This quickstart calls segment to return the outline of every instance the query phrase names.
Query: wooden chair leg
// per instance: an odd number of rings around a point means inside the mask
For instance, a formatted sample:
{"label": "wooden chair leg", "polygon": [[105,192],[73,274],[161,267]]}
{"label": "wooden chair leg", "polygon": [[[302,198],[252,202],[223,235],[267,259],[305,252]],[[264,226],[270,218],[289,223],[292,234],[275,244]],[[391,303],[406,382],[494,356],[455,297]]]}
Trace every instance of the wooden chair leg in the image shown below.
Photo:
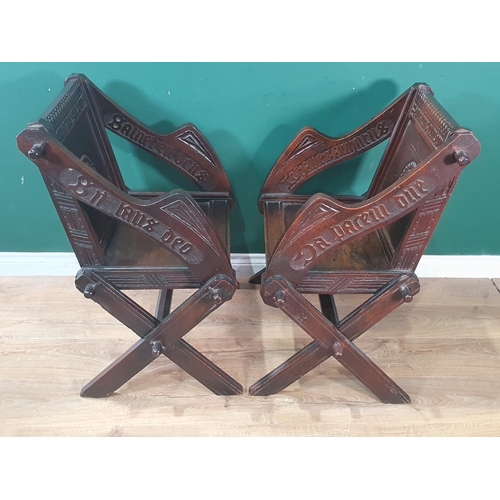
{"label": "wooden chair leg", "polygon": [[[411,300],[412,295],[418,291],[418,283],[414,276],[402,275],[384,287],[340,322],[337,327],[325,319],[311,304],[292,288],[287,288],[287,296],[281,307],[284,312],[316,340],[308,345],[260,380],[250,387],[250,395],[268,395],[278,392],[297,380],[332,355],[385,403],[403,403],[410,402],[410,397],[358,349],[353,349],[351,342],[404,302]],[[307,310],[297,314],[299,303]]]}
{"label": "wooden chair leg", "polygon": [[259,271],[252,276],[249,280],[248,282],[251,284],[261,284],[261,279],[263,274],[266,270],[265,266],[264,268]]}
{"label": "wooden chair leg", "polygon": [[339,321],[339,318],[333,295],[325,294],[319,294],[320,307],[325,317],[335,325],[338,325]]}
{"label": "wooden chair leg", "polygon": [[[261,396],[274,394],[282,390],[319,365],[332,355],[330,351],[323,348],[313,341],[295,354],[282,364],[250,387],[249,391],[250,395],[261,395]],[[327,294],[319,294],[320,306],[323,313],[334,325],[338,325],[339,319],[333,295]]]}
{"label": "wooden chair leg", "polygon": [[294,382],[330,357],[333,354],[328,350],[324,349],[315,342],[312,342],[296,353],[275,369],[250,386],[249,390],[249,394],[255,396],[266,396],[278,393],[290,385]]}
{"label": "wooden chair leg", "polygon": [[155,316],[161,321],[170,314],[171,305],[172,301],[173,289],[161,289],[159,293],[156,307],[156,311]]}
{"label": "wooden chair leg", "polygon": [[[100,305],[112,315],[142,338],[144,338],[160,325],[160,321],[146,311],[97,273],[93,271],[88,271],[80,275],[76,281],[77,288]],[[199,352],[182,338],[173,344],[165,347],[162,353],[181,368],[217,395],[236,395],[243,393],[243,387],[236,381]],[[168,293],[160,294],[159,300],[162,304],[163,313],[167,310],[165,298],[168,298]],[[89,386],[93,383],[89,383],[82,391],[82,396],[91,397],[91,392]],[[92,397],[102,397],[96,395]]]}

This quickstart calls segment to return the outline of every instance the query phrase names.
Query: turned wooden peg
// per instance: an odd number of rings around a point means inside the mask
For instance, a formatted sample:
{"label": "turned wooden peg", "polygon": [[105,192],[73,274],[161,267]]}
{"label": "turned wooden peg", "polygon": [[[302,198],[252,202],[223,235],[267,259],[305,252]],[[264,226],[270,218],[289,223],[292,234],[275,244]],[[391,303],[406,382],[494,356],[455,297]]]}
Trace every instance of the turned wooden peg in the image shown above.
{"label": "turned wooden peg", "polygon": [[46,142],[44,141],[40,143],[35,143],[29,151],[28,153],[28,157],[32,160],[37,160],[44,156],[45,152],[45,146]]}
{"label": "turned wooden peg", "polygon": [[338,359],[342,357],[343,355],[343,350],[342,346],[339,342],[335,342],[333,345],[333,353],[335,358]]}
{"label": "turned wooden peg", "polygon": [[85,286],[85,288],[83,294],[85,298],[90,298],[94,297],[96,288],[98,287],[98,283],[90,283]]}
{"label": "turned wooden peg", "polygon": [[454,160],[461,166],[463,167],[469,164],[470,160],[468,156],[462,151],[455,151],[453,155]]}
{"label": "turned wooden peg", "polygon": [[162,353],[164,349],[164,347],[160,341],[153,341],[151,342],[152,350],[152,354],[156,357],[160,356]]}
{"label": "turned wooden peg", "polygon": [[278,290],[274,295],[273,299],[277,307],[282,307],[284,304],[284,293],[282,290]]}
{"label": "turned wooden peg", "polygon": [[209,291],[212,293],[212,297],[215,303],[217,304],[221,304],[222,300],[222,296],[219,289],[209,287]]}
{"label": "turned wooden peg", "polygon": [[410,289],[405,285],[404,285],[400,287],[400,289],[403,299],[404,302],[408,303],[412,301],[413,300],[413,296],[411,293]]}

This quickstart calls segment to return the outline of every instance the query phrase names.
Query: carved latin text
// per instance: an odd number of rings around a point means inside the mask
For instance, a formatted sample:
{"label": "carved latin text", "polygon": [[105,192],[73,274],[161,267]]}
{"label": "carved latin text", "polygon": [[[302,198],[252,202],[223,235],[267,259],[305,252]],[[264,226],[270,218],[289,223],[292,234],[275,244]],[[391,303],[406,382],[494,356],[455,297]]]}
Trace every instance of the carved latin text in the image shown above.
{"label": "carved latin text", "polygon": [[117,217],[130,223],[136,226],[141,227],[145,229],[149,232],[151,232],[155,226],[159,224],[159,221],[147,216],[147,215],[140,211],[134,208],[129,205],[122,202],[115,213]]}
{"label": "carved latin text", "polygon": [[210,176],[208,172],[202,168],[199,164],[188,157],[180,150],[171,146],[166,142],[150,134],[144,129],[132,124],[121,114],[116,113],[112,115],[106,115],[105,125],[112,131],[149,151],[155,153],[175,165],[179,167],[189,175],[198,181],[205,184],[210,181]]}
{"label": "carved latin text", "polygon": [[95,183],[85,177],[74,169],[64,169],[60,175],[60,183],[64,186],[78,198],[87,203],[98,208],[104,212],[114,216],[122,221],[139,229],[171,249],[190,264],[199,264],[204,258],[204,253],[192,243],[170,227],[136,208],[120,200],[111,193],[98,188]]}
{"label": "carved latin text", "polygon": [[394,200],[399,208],[406,208],[412,205],[419,200],[429,191],[424,188],[424,181],[420,180],[416,180],[406,188],[402,190],[402,192],[394,197]]}
{"label": "carved latin text", "polygon": [[[311,262],[337,244],[357,234],[387,218],[411,207],[421,201],[429,191],[424,186],[424,180],[418,179],[401,190],[385,203],[381,203],[345,219],[322,232],[320,236],[315,238],[311,244],[309,242],[301,247],[290,261],[290,266],[296,270],[304,270]],[[386,207],[391,205],[394,207],[391,211]]]}
{"label": "carved latin text", "polygon": [[336,144],[325,151],[317,154],[299,164],[285,175],[280,182],[289,193],[305,179],[311,176],[324,167],[324,166],[368,149],[385,140],[391,134],[393,127],[393,123],[389,120],[382,120],[373,127],[364,132],[360,133],[354,137]]}

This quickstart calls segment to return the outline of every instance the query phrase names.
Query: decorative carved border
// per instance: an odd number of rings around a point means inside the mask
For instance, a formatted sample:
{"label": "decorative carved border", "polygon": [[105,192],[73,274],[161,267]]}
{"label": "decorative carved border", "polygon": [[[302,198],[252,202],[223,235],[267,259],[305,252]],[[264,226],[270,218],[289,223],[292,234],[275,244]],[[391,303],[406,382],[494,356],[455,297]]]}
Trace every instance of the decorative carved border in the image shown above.
{"label": "decorative carved border", "polygon": [[128,269],[107,270],[102,268],[98,270],[102,277],[120,289],[141,289],[180,288],[197,288],[201,285],[196,278],[191,274],[186,275],[185,270],[179,269],[167,269],[163,268],[158,270],[152,269],[135,269],[132,271]]}
{"label": "decorative carved border", "polygon": [[397,258],[396,269],[407,269],[414,270],[418,264],[418,258],[423,252],[431,236],[431,231],[435,224],[436,217],[442,212],[443,206],[447,201],[457,179],[453,178],[439,193],[427,200],[419,211],[416,219],[412,224],[412,232],[406,236],[401,249]]}
{"label": "decorative carved border", "polygon": [[372,276],[361,276],[341,274],[337,272],[316,272],[312,271],[305,277],[300,282],[296,289],[302,293],[321,294],[350,293],[354,294],[365,293],[374,293],[398,276],[394,273],[378,273]]}
{"label": "decorative carved border", "polygon": [[178,139],[190,147],[199,154],[205,158],[215,167],[219,170],[221,169],[209,151],[196,134],[191,130],[187,130],[176,136]]}
{"label": "decorative carved border", "polygon": [[88,106],[81,82],[77,81],[68,91],[46,117],[45,120],[55,128],[55,135],[62,143],[70,132],[80,116],[86,110]]}
{"label": "decorative carved border", "polygon": [[[180,150],[163,140],[150,133],[147,129],[129,121],[123,114],[117,113],[107,113],[104,118],[104,122],[106,127],[118,135],[147,150],[158,155],[174,165],[180,168],[187,174],[198,182],[204,184],[208,188],[213,187],[213,181],[209,172],[198,163],[190,158]],[[191,148],[196,149],[192,143],[187,143]]]}
{"label": "decorative carved border", "polygon": [[79,261],[82,266],[89,265],[100,265],[102,261],[94,250],[91,240],[84,222],[82,219],[81,209],[74,198],[59,187],[56,183],[49,179],[46,180],[51,195],[58,210],[61,219]]}
{"label": "decorative carved border", "polygon": [[436,148],[442,145],[448,138],[453,128],[453,126],[431,101],[426,92],[420,90],[416,95],[410,112],[410,116],[419,127],[432,144]]}

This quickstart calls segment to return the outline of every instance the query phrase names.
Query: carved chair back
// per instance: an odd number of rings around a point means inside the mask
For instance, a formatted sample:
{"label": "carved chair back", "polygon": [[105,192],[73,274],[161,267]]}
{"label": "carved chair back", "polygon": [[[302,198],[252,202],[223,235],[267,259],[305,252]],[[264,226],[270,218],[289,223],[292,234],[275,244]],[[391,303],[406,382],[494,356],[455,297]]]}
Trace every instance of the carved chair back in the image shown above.
{"label": "carved chair back", "polygon": [[[159,135],[154,133],[111,100],[83,75],[76,74],[69,77],[59,95],[36,123],[45,129],[53,142],[67,149],[74,156],[73,160],[84,163],[122,192],[144,200],[156,198],[160,193],[144,193],[130,192],[123,179],[108,136],[109,130],[162,160],[188,177],[200,191],[191,193],[204,212],[217,214],[212,221],[215,230],[229,252],[229,234],[227,213],[233,204],[231,188],[223,168],[214,150],[193,124],[185,125],[169,135]],[[77,199],[42,171],[42,175],[76,256],[81,266],[110,265],[125,265],[131,263],[126,253],[141,253],[141,264],[183,266],[181,262],[160,244],[132,230],[118,220]],[[147,217],[123,202],[116,214],[118,218],[138,226],[147,224]],[[85,178],[77,188],[80,195],[89,187]],[[101,199],[90,200],[94,205],[99,204]]]}
{"label": "carved chair back", "polygon": [[[91,97],[90,90],[83,78],[70,77],[61,92],[37,122],[45,127],[50,134],[70,151],[79,160],[85,163],[109,181],[122,190],[127,190],[121,175],[108,137],[101,116],[97,113]],[[81,203],[47,176],[41,173],[80,265],[106,265],[104,250],[115,227],[116,221],[88,205]],[[81,185],[82,191],[86,187]]]}
{"label": "carved chair back", "polygon": [[[415,270],[455,184],[461,169],[479,153],[479,144],[470,131],[462,129],[436,100],[430,88],[424,84],[416,84],[369,122],[341,139],[332,139],[309,127],[303,129],[279,159],[269,175],[261,191],[259,206],[265,217],[266,253],[268,264],[286,232],[300,213],[315,197],[293,194],[297,188],[319,172],[353,158],[388,140],[387,146],[368,190],[363,196],[333,196],[338,205],[330,210],[346,212],[346,220],[332,226],[334,239],[344,242],[341,247],[315,260],[313,270],[375,270],[398,269]],[[354,207],[367,205],[367,210],[356,214],[350,220],[346,207]],[[321,223],[321,215],[327,215],[329,209],[319,210],[315,220],[307,222]],[[469,157],[461,153],[457,147],[461,142],[467,146]],[[331,242],[318,238],[318,246],[329,246]],[[310,252],[321,253],[326,248],[314,248]],[[370,226],[377,227],[373,232],[367,231]],[[366,204],[379,199],[380,203]]]}
{"label": "carved chair back", "polygon": [[[369,199],[396,184],[420,165],[431,155],[440,149],[444,149],[454,133],[460,130],[459,125],[439,103],[428,86],[418,85],[409,90],[403,109],[391,135],[388,145],[366,196]],[[432,186],[435,193],[422,204],[418,201],[426,195],[427,189],[423,179],[418,179],[402,193],[395,195],[395,202],[403,208],[414,203],[415,210],[383,227],[378,233],[385,250],[390,268],[415,270],[457,180],[455,176],[444,171],[441,176],[437,177]],[[447,167],[441,166],[443,171]]]}

